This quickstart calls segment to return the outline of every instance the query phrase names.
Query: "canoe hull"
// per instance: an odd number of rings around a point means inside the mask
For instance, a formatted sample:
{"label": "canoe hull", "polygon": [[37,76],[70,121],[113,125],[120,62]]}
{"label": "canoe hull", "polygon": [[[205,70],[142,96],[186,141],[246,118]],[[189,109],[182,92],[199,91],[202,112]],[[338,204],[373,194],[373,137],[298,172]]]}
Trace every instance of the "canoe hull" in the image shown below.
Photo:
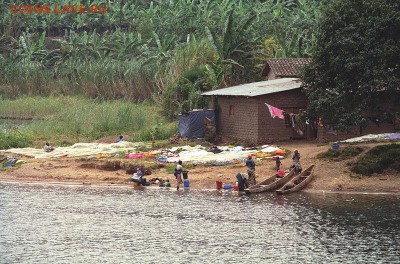
{"label": "canoe hull", "polygon": [[281,178],[277,178],[276,175],[273,176],[260,183],[253,186],[247,189],[245,189],[245,192],[249,194],[254,193],[259,193],[271,191],[276,189],[282,186],[286,183],[293,177],[294,173],[294,169]]}
{"label": "canoe hull", "polygon": [[311,165],[311,166],[298,175],[294,177],[289,181],[281,188],[275,191],[279,194],[286,194],[299,191],[303,189],[307,186],[309,182],[311,182],[314,176],[314,171],[315,165]]}

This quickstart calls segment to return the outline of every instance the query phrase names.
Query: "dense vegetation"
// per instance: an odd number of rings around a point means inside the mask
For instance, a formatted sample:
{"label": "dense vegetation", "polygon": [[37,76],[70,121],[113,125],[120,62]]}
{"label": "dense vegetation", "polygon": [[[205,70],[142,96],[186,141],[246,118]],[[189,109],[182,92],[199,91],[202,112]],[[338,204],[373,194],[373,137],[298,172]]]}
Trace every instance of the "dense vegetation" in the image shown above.
{"label": "dense vegetation", "polygon": [[[321,19],[316,36],[317,42],[313,56],[313,62],[306,72],[304,80],[306,85],[306,91],[310,101],[309,109],[315,118],[322,117],[325,124],[329,124],[341,130],[351,129],[353,125],[365,125],[365,113],[381,114],[386,111],[390,114],[400,111],[400,99],[399,95],[400,75],[400,1],[384,0],[336,0],[331,2],[322,11]],[[392,110],[382,105],[392,106]]]}
{"label": "dense vegetation", "polygon": [[387,145],[383,145],[377,146],[368,151],[365,155],[358,159],[352,167],[351,170],[356,173],[367,175],[370,175],[374,173],[382,173],[389,169],[395,170],[400,173],[400,144],[389,144]]}
{"label": "dense vegetation", "polygon": [[[314,33],[322,0],[247,1],[241,0],[193,0],[79,1],[84,4],[105,4],[109,7],[105,14],[14,14],[10,12],[10,1],[0,0],[1,11],[0,28],[0,93],[3,97],[16,98],[22,95],[86,95],[93,98],[110,99],[122,98],[137,102],[151,99],[163,106],[165,116],[174,117],[179,111],[202,107],[207,103],[199,97],[201,92],[229,85],[259,80],[265,57],[310,57],[315,41]],[[75,5],[78,1],[68,1]]]}

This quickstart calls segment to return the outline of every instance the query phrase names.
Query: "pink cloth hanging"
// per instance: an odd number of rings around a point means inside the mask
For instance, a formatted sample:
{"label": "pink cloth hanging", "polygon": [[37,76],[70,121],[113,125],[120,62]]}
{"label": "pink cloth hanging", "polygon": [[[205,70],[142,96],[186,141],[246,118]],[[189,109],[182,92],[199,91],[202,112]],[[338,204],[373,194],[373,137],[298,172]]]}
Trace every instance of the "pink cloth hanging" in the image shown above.
{"label": "pink cloth hanging", "polygon": [[284,119],[283,110],[277,108],[266,103],[265,103],[268,108],[272,118],[279,117],[277,118]]}

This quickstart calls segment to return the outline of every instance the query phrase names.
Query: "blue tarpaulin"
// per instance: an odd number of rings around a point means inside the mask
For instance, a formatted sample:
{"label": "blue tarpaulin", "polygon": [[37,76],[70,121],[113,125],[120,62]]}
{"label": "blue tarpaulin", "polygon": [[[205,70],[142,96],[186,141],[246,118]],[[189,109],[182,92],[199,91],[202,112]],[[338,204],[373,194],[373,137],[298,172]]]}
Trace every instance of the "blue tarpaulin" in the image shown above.
{"label": "blue tarpaulin", "polygon": [[210,119],[215,126],[215,112],[212,108],[207,110],[194,110],[186,114],[179,114],[179,122],[178,126],[180,135],[183,137],[192,138],[190,139],[197,138],[203,138],[205,134],[204,127],[204,122],[205,118]]}

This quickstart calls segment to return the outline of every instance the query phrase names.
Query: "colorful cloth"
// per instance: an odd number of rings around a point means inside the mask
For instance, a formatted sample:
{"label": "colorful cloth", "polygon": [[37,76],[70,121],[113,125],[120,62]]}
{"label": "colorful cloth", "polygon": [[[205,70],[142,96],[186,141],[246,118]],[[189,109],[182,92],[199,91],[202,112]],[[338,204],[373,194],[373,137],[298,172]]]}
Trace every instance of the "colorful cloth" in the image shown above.
{"label": "colorful cloth", "polygon": [[277,118],[284,119],[283,110],[277,108],[266,103],[265,103],[268,108],[272,118],[279,117]]}

